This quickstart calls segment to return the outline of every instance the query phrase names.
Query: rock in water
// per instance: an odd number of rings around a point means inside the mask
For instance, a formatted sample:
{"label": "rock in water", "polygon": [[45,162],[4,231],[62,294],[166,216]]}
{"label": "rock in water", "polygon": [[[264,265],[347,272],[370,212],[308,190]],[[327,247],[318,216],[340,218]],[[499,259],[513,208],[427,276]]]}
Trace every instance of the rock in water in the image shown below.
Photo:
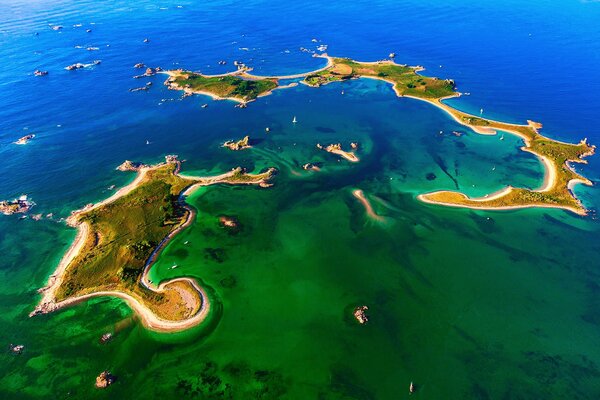
{"label": "rock in water", "polygon": [[353,314],[356,319],[360,324],[364,324],[368,322],[369,318],[366,314],[366,310],[368,310],[368,306],[364,305],[355,308]]}
{"label": "rock in water", "polygon": [[116,379],[109,371],[105,370],[105,371],[101,372],[99,376],[96,379],[95,387],[99,388],[105,388],[111,385]]}

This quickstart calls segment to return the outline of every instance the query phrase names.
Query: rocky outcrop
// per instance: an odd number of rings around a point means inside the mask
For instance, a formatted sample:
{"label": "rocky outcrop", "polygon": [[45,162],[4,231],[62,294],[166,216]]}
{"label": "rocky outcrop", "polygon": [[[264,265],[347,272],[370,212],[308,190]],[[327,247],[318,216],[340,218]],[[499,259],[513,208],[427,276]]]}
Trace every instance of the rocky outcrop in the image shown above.
{"label": "rocky outcrop", "polygon": [[24,195],[17,199],[10,201],[4,200],[6,201],[0,201],[0,213],[6,215],[10,215],[18,213],[25,213],[33,207],[35,203],[29,201],[26,195]]}
{"label": "rocky outcrop", "polygon": [[219,223],[222,227],[234,229],[238,228],[239,224],[238,220],[234,217],[230,217],[224,215],[219,217]]}
{"label": "rocky outcrop", "polygon": [[99,376],[96,379],[95,386],[98,388],[105,388],[113,384],[116,379],[116,377],[112,375],[109,371],[105,370],[106,371],[101,372]]}
{"label": "rocky outcrop", "polygon": [[368,306],[364,305],[363,306],[359,306],[355,308],[353,314],[355,318],[360,324],[364,324],[368,322],[369,318],[366,314],[366,310],[368,310]]}
{"label": "rocky outcrop", "polygon": [[19,139],[15,142],[15,144],[22,145],[27,144],[31,139],[35,138],[35,134],[31,134],[24,136]]}
{"label": "rocky outcrop", "polygon": [[72,64],[66,67],[65,68],[65,69],[70,71],[85,68],[86,66],[87,65],[80,63],[74,63],[76,64]]}
{"label": "rocky outcrop", "polygon": [[236,151],[246,149],[251,147],[250,143],[250,139],[249,136],[245,136],[244,138],[238,141],[228,141],[223,144],[223,147],[229,148],[231,150]]}
{"label": "rocky outcrop", "polygon": [[147,165],[139,162],[135,162],[128,160],[127,160],[117,167],[117,170],[122,171],[138,171],[142,168],[147,167]]}

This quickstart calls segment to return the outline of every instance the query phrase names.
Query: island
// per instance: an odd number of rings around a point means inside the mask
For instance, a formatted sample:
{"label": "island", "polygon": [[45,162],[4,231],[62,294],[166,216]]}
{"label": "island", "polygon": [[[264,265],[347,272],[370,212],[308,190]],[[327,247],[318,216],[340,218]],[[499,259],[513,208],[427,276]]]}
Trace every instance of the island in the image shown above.
{"label": "island", "polygon": [[245,105],[247,103],[254,100],[259,97],[269,94],[279,86],[277,78],[256,78],[249,76],[245,77],[241,76],[244,70],[237,71],[231,74],[211,76],[193,72],[180,70],[174,70],[164,72],[170,75],[165,84],[169,89],[176,90],[182,90],[186,95],[197,94],[202,94],[207,95],[215,99],[229,99]]}
{"label": "island", "polygon": [[[426,203],[457,207],[497,210],[533,207],[547,207],[564,209],[584,216],[588,212],[572,191],[575,184],[580,183],[591,185],[590,181],[573,170],[569,163],[585,163],[584,157],[594,154],[595,146],[588,144],[585,139],[575,144],[554,140],[540,134],[541,124],[531,121],[526,124],[511,124],[484,118],[463,112],[445,104],[444,100],[462,95],[455,88],[455,82],[450,79],[441,79],[420,75],[424,67],[399,64],[390,59],[372,62],[363,62],[321,54],[315,56],[328,60],[324,67],[314,71],[286,76],[259,76],[250,74],[251,69],[244,67],[224,75],[208,76],[182,70],[166,71],[169,75],[166,84],[172,89],[209,95],[215,98],[232,100],[246,103],[259,97],[270,94],[273,90],[290,86],[278,86],[281,79],[302,79],[301,83],[313,87],[319,87],[330,83],[362,78],[375,79],[390,83],[396,95],[425,101],[443,110],[459,123],[480,134],[491,135],[503,132],[519,136],[524,142],[522,149],[536,155],[545,166],[545,179],[541,187],[535,190],[509,186],[498,192],[479,198],[471,198],[462,193],[453,191],[439,191],[417,195],[417,199]],[[354,162],[359,161],[352,153],[343,151],[339,145],[331,145],[323,148]]]}
{"label": "island", "polygon": [[[359,159],[354,152],[343,151],[341,143],[332,144],[324,146],[319,143],[315,146],[319,149],[325,150],[330,153],[338,155],[347,160],[351,162],[358,162]],[[353,144],[352,148],[355,149],[357,145]]]}
{"label": "island", "polygon": [[6,215],[10,215],[20,213],[26,213],[36,204],[28,199],[27,195],[23,195],[16,199],[11,201],[7,200],[0,201],[0,213]]}
{"label": "island", "polygon": [[237,151],[249,148],[251,148],[249,135],[244,137],[244,138],[237,141],[234,141],[230,140],[225,142],[222,147],[224,147],[229,149],[233,151]]}
{"label": "island", "polygon": [[20,138],[15,142],[14,143],[18,145],[24,145],[34,138],[35,138],[35,134],[30,134]]}
{"label": "island", "polygon": [[258,174],[249,174],[239,167],[218,176],[204,177],[187,176],[180,174],[181,163],[173,156],[168,156],[167,161],[157,165],[139,167],[135,180],[106,200],[74,212],[67,220],[68,225],[79,229],[76,238],[44,288],[39,290],[44,296],[30,316],[48,313],[96,297],[117,297],[125,300],[139,316],[145,327],[157,331],[177,331],[189,328],[204,320],[210,310],[210,301],[204,289],[194,279],[183,277],[155,283],[148,278],[148,273],[158,254],[168,241],[193,221],[195,213],[184,201],[186,196],[198,187],[219,184],[268,186],[276,171],[272,168]]}

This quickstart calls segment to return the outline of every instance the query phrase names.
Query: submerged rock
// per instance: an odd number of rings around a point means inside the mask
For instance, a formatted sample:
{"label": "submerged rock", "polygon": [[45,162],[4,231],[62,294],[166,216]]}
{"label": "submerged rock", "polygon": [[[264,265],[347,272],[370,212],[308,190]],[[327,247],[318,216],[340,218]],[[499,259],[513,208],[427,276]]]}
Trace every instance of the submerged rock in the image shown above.
{"label": "submerged rock", "polygon": [[237,219],[234,217],[230,217],[224,215],[219,217],[219,222],[221,226],[227,228],[236,229],[239,227],[239,223]]}

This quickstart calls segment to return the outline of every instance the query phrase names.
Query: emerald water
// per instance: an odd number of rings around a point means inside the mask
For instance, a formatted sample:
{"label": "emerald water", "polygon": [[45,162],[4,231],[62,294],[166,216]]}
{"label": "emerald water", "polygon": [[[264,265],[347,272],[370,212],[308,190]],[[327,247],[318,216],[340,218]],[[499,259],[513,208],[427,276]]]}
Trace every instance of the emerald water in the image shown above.
{"label": "emerald water", "polygon": [[[440,2],[356,2],[341,11],[328,6],[304,8],[300,14],[290,4],[271,6],[258,2],[208,2],[204,4],[165,2],[166,11],[149,2],[56,2],[51,5],[0,4],[6,23],[0,37],[0,54],[15,70],[1,69],[0,150],[5,178],[0,183],[0,199],[27,193],[37,204],[31,213],[54,214],[39,221],[9,216],[0,217],[0,344],[0,399],[76,398],[321,399],[596,399],[600,397],[600,289],[597,205],[600,198],[596,187],[574,190],[592,212],[585,218],[560,210],[478,211],[429,205],[415,199],[421,193],[448,188],[479,197],[509,185],[533,188],[541,186],[544,170],[536,157],[520,150],[523,141],[511,135],[483,136],[469,131],[426,102],[397,98],[387,83],[364,79],[315,88],[299,85],[259,99],[244,110],[197,95],[186,99],[162,86],[164,75],[146,79],[154,84],[148,92],[129,93],[134,62],[223,73],[215,60],[245,59],[260,73],[292,73],[319,68],[323,62],[296,49],[311,45],[313,35],[328,41],[331,54],[372,61],[395,49],[411,64],[425,64],[428,74],[456,78],[460,89],[474,93],[451,103],[459,108],[513,120],[540,119],[548,136],[574,142],[586,136],[598,144],[594,118],[596,80],[575,79],[599,72],[593,53],[597,3],[568,5],[569,18],[562,18],[549,2],[539,1],[532,10],[514,2],[512,12],[499,11],[492,3],[470,8],[458,1],[442,7]],[[27,318],[40,297],[35,291],[43,286],[76,235],[61,220],[73,210],[111,195],[110,185],[125,186],[134,176],[114,170],[124,159],[155,163],[168,154],[179,154],[185,175],[213,175],[241,166],[255,172],[273,166],[279,170],[271,189],[223,185],[200,188],[186,199],[197,210],[196,221],[167,244],[150,273],[154,282],[182,275],[196,277],[209,292],[214,311],[203,325],[180,334],[159,334],[145,330],[124,301],[98,298],[53,314]],[[546,87],[555,75],[527,58],[515,69],[513,53],[528,54],[551,56],[541,60],[571,74],[558,52],[570,53],[579,66],[565,85]],[[340,142],[346,150],[357,141],[359,163],[350,163],[315,147]],[[254,141],[254,148],[234,153],[220,147],[224,141],[246,135]],[[63,66],[90,58],[104,59],[96,69],[68,73]],[[106,390],[94,389],[95,376],[108,368],[118,380]],[[372,219],[351,192],[360,188],[382,220]],[[225,231],[217,221],[221,215],[236,217],[241,226],[238,232]],[[369,323],[359,326],[351,314],[357,305],[368,305]],[[575,167],[591,180],[598,180],[598,162],[591,156],[589,165]],[[438,31],[440,12],[466,23]],[[38,135],[27,147],[11,143],[29,131]],[[32,80],[31,67],[51,70],[47,80]],[[574,17],[589,39],[572,41]],[[481,55],[482,40],[499,51],[491,58]],[[92,56],[74,45],[104,45]],[[20,356],[8,351],[9,343],[26,345]],[[319,173],[301,169],[307,161],[321,165]],[[100,345],[101,334],[114,331],[114,340]],[[576,118],[566,122],[557,110],[567,110]],[[554,20],[558,26],[548,33],[544,20]],[[59,23],[66,25],[60,34],[47,27]],[[337,18],[362,21],[345,27]],[[257,28],[259,16],[270,24]],[[499,78],[491,84],[487,70]],[[408,395],[411,381],[417,390]]]}

